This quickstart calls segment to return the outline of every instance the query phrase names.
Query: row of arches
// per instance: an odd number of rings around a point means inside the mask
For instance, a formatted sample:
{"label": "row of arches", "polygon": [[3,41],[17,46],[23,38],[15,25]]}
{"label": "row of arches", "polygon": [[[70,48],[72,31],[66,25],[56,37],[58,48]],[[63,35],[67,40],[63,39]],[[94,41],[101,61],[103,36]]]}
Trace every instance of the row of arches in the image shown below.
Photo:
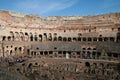
{"label": "row of arches", "polygon": [[119,59],[120,55],[117,53],[106,53],[106,55],[102,54],[104,53],[93,51],[33,51],[28,53],[29,56],[43,58],[41,57],[52,58],[67,58],[67,59],[71,58],[86,59],[110,59],[108,60],[115,59]]}
{"label": "row of arches", "polygon": [[5,57],[7,57],[19,55],[23,54],[24,51],[22,50],[24,50],[23,47],[14,47],[14,49],[6,49],[5,52]]}
{"label": "row of arches", "polygon": [[87,37],[89,38],[85,37],[61,37],[63,36],[55,37],[48,37],[47,39],[47,37],[40,34],[38,37],[37,35],[33,36],[34,35],[24,37],[22,36],[4,36],[2,37],[2,41],[61,41],[68,42],[81,41],[79,42],[83,41],[94,42],[92,41],[97,42],[114,42],[115,40],[115,38],[113,37],[108,37],[110,38],[106,37],[101,38],[99,37]]}

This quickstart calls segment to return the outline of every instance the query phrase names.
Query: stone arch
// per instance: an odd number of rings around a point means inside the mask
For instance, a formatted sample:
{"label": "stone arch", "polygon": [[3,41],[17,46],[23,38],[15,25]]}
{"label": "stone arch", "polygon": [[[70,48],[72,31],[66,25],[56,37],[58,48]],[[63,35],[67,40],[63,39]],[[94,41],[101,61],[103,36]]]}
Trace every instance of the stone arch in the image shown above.
{"label": "stone arch", "polygon": [[20,36],[18,32],[15,32],[15,40],[18,41],[20,40]]}
{"label": "stone arch", "polygon": [[48,35],[48,40],[51,41],[52,41],[52,34],[50,32]]}
{"label": "stone arch", "polygon": [[17,48],[19,49],[19,53],[23,52],[22,51],[22,47]]}
{"label": "stone arch", "polygon": [[99,37],[101,38],[98,38],[98,41],[103,41],[103,38]]}
{"label": "stone arch", "polygon": [[11,41],[11,36],[8,36],[8,41]]}
{"label": "stone arch", "polygon": [[22,32],[20,32],[20,37],[21,41],[24,41],[25,39],[24,33]]}
{"label": "stone arch", "polygon": [[77,38],[75,37],[73,37],[73,41],[77,41]]}
{"label": "stone arch", "polygon": [[85,62],[85,67],[90,67],[90,63],[89,62]]}
{"label": "stone arch", "polygon": [[14,54],[13,53],[12,49],[11,51],[10,49],[10,55]]}
{"label": "stone arch", "polygon": [[36,41],[38,41],[38,38],[36,33],[34,39]]}
{"label": "stone arch", "polygon": [[25,41],[29,41],[29,35],[26,31],[24,37],[25,35]]}
{"label": "stone arch", "polygon": [[65,37],[63,37],[63,41],[67,41],[67,38]]}
{"label": "stone arch", "polygon": [[28,64],[28,68],[30,68],[34,65],[31,63],[30,63]]}
{"label": "stone arch", "polygon": [[11,30],[10,32],[11,40],[14,41],[15,36],[13,32]]}
{"label": "stone arch", "polygon": [[68,37],[68,41],[71,41],[72,40],[71,37]]}
{"label": "stone arch", "polygon": [[115,38],[114,37],[110,37],[110,41],[114,42],[115,40]]}
{"label": "stone arch", "polygon": [[6,41],[6,36],[3,36],[2,41]]}
{"label": "stone arch", "polygon": [[33,36],[32,32],[31,34],[30,32],[30,41],[34,41]]}
{"label": "stone arch", "polygon": [[84,40],[81,41],[86,41],[86,37],[81,38]]}
{"label": "stone arch", "polygon": [[88,37],[88,41],[92,41],[92,38],[90,37]]}
{"label": "stone arch", "polygon": [[78,37],[78,41],[81,41],[81,37]]}
{"label": "stone arch", "polygon": [[42,41],[42,34],[39,34],[39,36],[38,40],[41,41]]}
{"label": "stone arch", "polygon": [[60,35],[58,38],[58,41],[62,41],[62,37]]}
{"label": "stone arch", "polygon": [[97,41],[97,38],[95,37],[94,36],[93,41]]}
{"label": "stone arch", "polygon": [[105,42],[109,40],[108,39],[106,36],[104,39]]}
{"label": "stone arch", "polygon": [[102,62],[101,64],[100,62],[99,67],[103,69],[104,68],[104,64]]}
{"label": "stone arch", "polygon": [[47,41],[47,33],[44,33],[43,36],[43,41]]}

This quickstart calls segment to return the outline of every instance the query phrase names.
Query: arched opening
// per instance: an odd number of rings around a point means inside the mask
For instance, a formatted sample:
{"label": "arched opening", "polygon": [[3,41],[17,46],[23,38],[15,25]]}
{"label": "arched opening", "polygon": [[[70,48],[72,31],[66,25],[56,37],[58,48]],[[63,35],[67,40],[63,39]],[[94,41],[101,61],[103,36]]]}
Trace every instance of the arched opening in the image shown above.
{"label": "arched opening", "polygon": [[93,38],[93,41],[97,41],[97,38]]}
{"label": "arched opening", "polygon": [[102,38],[98,38],[99,41],[103,41],[103,39]]}
{"label": "arched opening", "polygon": [[49,54],[48,53],[46,50],[44,53],[45,56]]}
{"label": "arched opening", "polygon": [[11,30],[10,32],[10,35],[13,41],[14,41],[14,34]]}
{"label": "arched opening", "polygon": [[71,41],[71,39],[72,38],[68,37],[68,41]]}
{"label": "arched opening", "polygon": [[2,42],[3,41],[7,40],[6,39],[6,36],[3,36]]}
{"label": "arched opening", "polygon": [[73,37],[73,41],[77,41],[77,38],[75,37]]}
{"label": "arched opening", "polygon": [[110,41],[114,42],[115,38],[114,37],[110,37]]}
{"label": "arched opening", "polygon": [[93,67],[96,68],[97,68],[97,64],[95,63],[93,63]]}
{"label": "arched opening", "polygon": [[[25,38],[27,42],[29,40],[29,36],[27,32],[25,32]],[[24,36],[24,35],[23,34],[23,36]],[[22,38],[21,37],[21,39],[22,39]]]}
{"label": "arched opening", "polygon": [[83,41],[86,41],[86,38],[84,36]]}
{"label": "arched opening", "polygon": [[54,41],[57,41],[57,37],[54,37]]}
{"label": "arched opening", "polygon": [[11,41],[11,36],[8,36],[8,41]]}
{"label": "arched opening", "polygon": [[28,66],[28,68],[31,68],[32,67],[32,63],[31,62]]}
{"label": "arched opening", "polygon": [[39,34],[39,41],[42,41],[42,36],[43,35]]}
{"label": "arched opening", "polygon": [[113,53],[113,57],[117,58],[118,56],[118,54],[117,53]]}
{"label": "arched opening", "polygon": [[52,35],[53,34],[49,33],[48,38],[49,41],[52,41]]}
{"label": "arched opening", "polygon": [[86,62],[85,65],[86,67],[90,67],[90,63],[88,62]]}
{"label": "arched opening", "polygon": [[102,63],[100,63],[100,68],[104,68],[104,64]]}
{"label": "arched opening", "polygon": [[22,47],[19,47],[19,51],[22,51]]}
{"label": "arched opening", "polygon": [[108,39],[106,36],[104,39],[105,42],[109,40]]}
{"label": "arched opening", "polygon": [[33,36],[31,34],[30,39],[30,41],[33,41]]}
{"label": "arched opening", "polygon": [[62,41],[62,37],[60,35],[58,38],[58,41]]}
{"label": "arched opening", "polygon": [[12,50],[10,50],[10,55],[12,55]]}
{"label": "arched opening", "polygon": [[91,50],[91,48],[86,49],[89,50]]}
{"label": "arched opening", "polygon": [[20,36],[18,32],[15,32],[15,38],[17,41],[21,39],[19,39],[20,37]]}
{"label": "arched opening", "polygon": [[65,37],[63,37],[63,41],[67,41],[67,38]]}
{"label": "arched opening", "polygon": [[24,33],[22,32],[20,32],[20,36],[22,42],[23,41],[25,40]]}
{"label": "arched opening", "polygon": [[17,51],[17,47],[15,47],[14,50]]}
{"label": "arched opening", "polygon": [[37,35],[35,35],[35,41],[38,41]]}
{"label": "arched opening", "polygon": [[88,41],[92,41],[92,37],[91,39],[89,36]]}
{"label": "arched opening", "polygon": [[81,39],[82,38],[78,37],[78,41],[81,41]]}

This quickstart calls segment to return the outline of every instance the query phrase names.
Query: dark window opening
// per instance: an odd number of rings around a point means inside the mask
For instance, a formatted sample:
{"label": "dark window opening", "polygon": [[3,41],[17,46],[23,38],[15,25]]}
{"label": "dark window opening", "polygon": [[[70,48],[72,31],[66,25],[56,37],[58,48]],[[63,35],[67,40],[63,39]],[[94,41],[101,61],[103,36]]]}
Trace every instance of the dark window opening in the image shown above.
{"label": "dark window opening", "polygon": [[8,41],[12,40],[11,39],[10,35],[9,37],[8,35]]}
{"label": "dark window opening", "polygon": [[86,48],[83,48],[83,50],[86,50]]}
{"label": "dark window opening", "polygon": [[81,41],[81,38],[79,36],[78,41]]}
{"label": "dark window opening", "polygon": [[97,38],[93,38],[93,41],[97,41]]}
{"label": "dark window opening", "polygon": [[36,49],[39,50],[38,46]]}
{"label": "dark window opening", "polygon": [[43,53],[46,55],[48,55],[48,52],[46,51]]}
{"label": "dark window opening", "polygon": [[77,37],[76,39],[74,36],[73,41],[77,41]]}
{"label": "dark window opening", "polygon": [[28,35],[28,33],[25,33],[25,35]]}
{"label": "dark window opening", "polygon": [[99,37],[99,41],[102,41],[104,39],[100,38]]}
{"label": "dark window opening", "polygon": [[116,58],[119,56],[117,55],[119,54],[115,53],[114,52],[113,57],[117,57]]}
{"label": "dark window opening", "polygon": [[113,41],[116,39],[114,37],[110,37],[110,41],[114,42]]}
{"label": "dark window opening", "polygon": [[30,41],[33,41],[33,36],[31,36],[30,39]]}
{"label": "dark window opening", "polygon": [[86,41],[86,38],[83,38],[83,41]]}
{"label": "dark window opening", "polygon": [[7,36],[3,36],[3,41],[5,41],[6,37]]}
{"label": "dark window opening", "polygon": [[54,41],[57,41],[57,37],[54,37]]}
{"label": "dark window opening", "polygon": [[43,55],[43,52],[40,52],[41,55]]}
{"label": "dark window opening", "polygon": [[67,41],[67,37],[66,39],[64,36],[63,41]]}
{"label": "dark window opening", "polygon": [[62,54],[62,51],[58,51],[58,54]]}
{"label": "dark window opening", "polygon": [[36,34],[35,37],[35,41],[39,40],[38,39]]}
{"label": "dark window opening", "polygon": [[58,41],[62,41],[62,37],[60,37],[62,36],[58,37]]}
{"label": "dark window opening", "polygon": [[23,50],[21,49],[23,48],[19,47],[19,51]]}
{"label": "dark window opening", "polygon": [[71,41],[71,38],[69,36],[68,41]]}
{"label": "dark window opening", "polygon": [[16,46],[14,50],[17,51],[17,47]]}
{"label": "dark window opening", "polygon": [[88,38],[88,41],[92,41],[92,39],[90,38]]}
{"label": "dark window opening", "polygon": [[108,37],[107,39],[105,36],[104,41],[108,41]]}
{"label": "dark window opening", "polygon": [[118,31],[120,31],[120,28],[118,28]]}
{"label": "dark window opening", "polygon": [[86,67],[90,67],[90,63],[88,62],[86,62],[85,65]]}

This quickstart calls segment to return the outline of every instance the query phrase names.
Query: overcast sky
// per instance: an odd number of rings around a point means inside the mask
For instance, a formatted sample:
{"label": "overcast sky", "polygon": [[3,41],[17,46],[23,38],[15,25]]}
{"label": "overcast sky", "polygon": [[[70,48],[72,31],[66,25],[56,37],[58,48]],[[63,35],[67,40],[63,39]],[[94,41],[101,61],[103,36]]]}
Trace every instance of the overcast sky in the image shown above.
{"label": "overcast sky", "polygon": [[64,16],[69,15],[67,16],[74,15],[78,15],[76,16],[80,15],[99,14],[111,12],[120,12],[120,0],[0,0],[0,10],[11,10],[17,12],[25,13],[30,14],[36,14],[42,16]]}

